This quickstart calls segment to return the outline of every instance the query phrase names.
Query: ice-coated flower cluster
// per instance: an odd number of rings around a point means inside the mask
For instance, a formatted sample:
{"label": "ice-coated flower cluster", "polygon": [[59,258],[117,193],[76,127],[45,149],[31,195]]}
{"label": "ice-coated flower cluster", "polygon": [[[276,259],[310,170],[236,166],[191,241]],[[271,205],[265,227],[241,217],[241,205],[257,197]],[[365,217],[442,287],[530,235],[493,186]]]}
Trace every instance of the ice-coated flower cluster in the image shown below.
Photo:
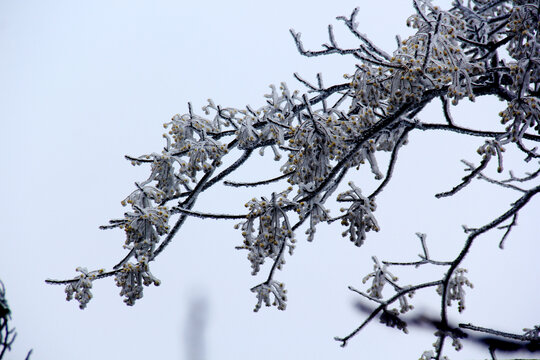
{"label": "ice-coated flower cluster", "polygon": [[287,246],[291,255],[294,248],[294,235],[286,211],[283,209],[288,206],[294,206],[294,202],[286,198],[288,194],[292,189],[287,190],[278,194],[273,193],[270,200],[264,197],[259,200],[255,199],[250,200],[246,205],[249,209],[249,213],[246,221],[234,227],[241,229],[244,240],[243,245],[236,248],[248,250],[248,260],[250,261],[253,275],[258,273],[262,264],[264,264],[266,257],[276,261],[278,269],[284,264],[283,253]]}
{"label": "ice-coated flower cluster", "polygon": [[[273,280],[258,285],[250,290],[255,293],[258,300],[253,312],[258,312],[264,302],[264,306],[269,306],[274,305],[280,310],[286,310],[286,305],[287,297],[286,295],[287,291],[284,287],[284,284]],[[274,300],[272,301],[271,296]]]}
{"label": "ice-coated flower cluster", "polygon": [[331,169],[330,160],[331,155],[335,156],[339,154],[340,149],[338,149],[334,140],[337,136],[333,133],[332,128],[326,124],[333,122],[331,117],[325,122],[314,115],[312,119],[305,120],[299,127],[295,129],[294,136],[289,141],[290,145],[293,150],[289,155],[289,160],[282,166],[282,171],[286,173],[291,173],[288,180],[289,184],[300,184],[304,187],[309,188],[313,188],[323,181],[326,177]]}
{"label": "ice-coated flower cluster", "polygon": [[[385,264],[381,265],[377,257],[373,256],[372,259],[374,263],[373,269],[374,271],[365,276],[362,280],[364,284],[371,279],[371,286],[368,288],[367,293],[372,299],[383,299],[383,289],[387,283],[397,291],[401,291],[409,289],[409,286],[401,287],[397,285],[398,278],[388,271],[388,266]],[[399,311],[396,309],[388,310],[386,315],[379,320],[391,327],[395,327],[406,332],[406,323],[400,324],[400,321],[397,317],[399,313],[403,314],[414,308],[414,306],[410,304],[407,297],[412,298],[414,295],[414,291],[406,291],[404,294],[398,297],[399,305]]]}
{"label": "ice-coated flower cluster", "polygon": [[[307,236],[307,241],[313,241],[316,231],[316,227],[318,223],[330,220],[329,209],[325,208],[321,200],[321,196],[316,196],[307,201],[300,201],[296,209],[298,213],[300,219],[302,222],[305,218],[309,217],[309,225],[305,233],[308,237]],[[300,191],[298,196],[293,199],[297,200],[301,198],[302,191]]]}
{"label": "ice-coated flower cluster", "polygon": [[360,246],[363,244],[366,237],[366,233],[372,230],[379,231],[379,227],[373,213],[376,209],[376,205],[374,201],[369,199],[362,195],[361,190],[352,181],[348,183],[352,190],[347,191],[338,195],[337,200],[341,202],[352,202],[348,209],[342,207],[341,211],[346,213],[342,217],[341,224],[349,228],[342,233],[344,237],[348,235],[350,239],[356,246]]}
{"label": "ice-coated flower cluster", "polygon": [[[297,90],[291,93],[285,83],[282,82],[278,90],[274,85],[270,85],[271,93],[264,96],[268,99],[266,105],[256,110],[254,110],[249,107],[245,110],[241,110],[231,109],[231,114],[240,116],[236,122],[236,134],[240,149],[245,149],[254,148],[267,143],[274,153],[276,162],[281,159],[277,146],[283,145],[285,141],[285,136],[289,133],[291,124],[294,118],[290,115],[294,105],[300,102]],[[261,156],[264,152],[264,146],[260,150]]]}
{"label": "ice-coated flower cluster", "polygon": [[77,267],[76,271],[80,273],[72,282],[68,283],[65,289],[66,296],[66,300],[69,301],[75,298],[79,303],[80,309],[84,309],[93,296],[90,290],[92,287],[92,281],[96,279],[98,275],[103,274],[104,270],[102,269],[94,271],[89,271],[84,267]]}
{"label": "ice-coated flower cluster", "polygon": [[[447,291],[447,295],[446,302],[447,306],[451,306],[452,302],[458,300],[458,311],[461,312],[465,309],[465,291],[464,287],[467,286],[473,289],[473,284],[469,281],[465,275],[467,272],[467,270],[462,268],[458,268],[450,279],[448,284]],[[437,288],[437,293],[442,296],[443,292],[443,286],[439,285]]]}
{"label": "ice-coated flower cluster", "polygon": [[[537,1],[530,0],[517,2],[505,12],[511,16],[504,27],[508,39],[507,52],[512,59],[506,64],[508,72],[503,79],[510,90],[518,95],[516,99],[509,101],[506,109],[500,113],[501,123],[506,124],[506,141],[518,143],[523,149],[522,140],[528,129],[540,134],[540,104],[538,96],[538,90],[540,86],[540,39],[538,35],[539,14]],[[527,153],[534,154],[534,149]]]}
{"label": "ice-coated flower cluster", "polygon": [[538,48],[539,40],[537,36],[539,16],[538,7],[538,2],[534,0],[515,1],[514,6],[510,7],[506,5],[507,9],[506,13],[510,13],[510,18],[506,25],[507,32],[514,35],[507,48],[509,55],[516,59],[528,58],[532,54],[538,62]]}
{"label": "ice-coated flower cluster", "polygon": [[158,287],[161,283],[161,281],[153,276],[148,267],[148,262],[145,260],[134,264],[130,262],[124,263],[115,276],[116,285],[121,288],[120,295],[125,297],[124,302],[128,305],[133,306],[135,301],[143,297],[143,285],[148,287],[151,283]]}
{"label": "ice-coated flower cluster", "polygon": [[524,97],[510,102],[505,110],[500,113],[501,119],[501,123],[507,125],[505,129],[507,134],[507,140],[513,142],[521,142],[522,139],[527,130],[533,129],[540,134],[540,99],[537,97]]}
{"label": "ice-coated flower cluster", "polygon": [[219,120],[212,122],[202,117],[190,114],[179,115],[177,114],[172,119],[170,123],[164,124],[167,129],[170,125],[169,133],[164,135],[167,140],[166,155],[173,156],[178,156],[183,155],[178,161],[180,165],[179,173],[188,177],[195,182],[199,171],[207,172],[210,171],[220,164],[219,160],[223,155],[227,153],[227,146],[212,138],[208,133],[219,132],[221,128]]}
{"label": "ice-coated flower cluster", "polygon": [[139,165],[143,162],[151,162],[151,173],[148,179],[141,184],[141,187],[154,181],[156,182],[156,188],[160,190],[155,199],[158,202],[178,196],[181,191],[180,186],[188,183],[189,181],[185,174],[176,171],[174,166],[181,167],[183,163],[177,156],[173,156],[169,152],[165,152],[161,154],[154,153],[137,158],[130,158],[132,165]]}
{"label": "ice-coated flower cluster", "polygon": [[159,243],[160,236],[166,234],[169,230],[168,220],[170,215],[170,210],[165,206],[158,205],[162,200],[165,195],[163,191],[152,186],[136,184],[138,188],[122,201],[122,206],[131,205],[133,211],[126,212],[124,219],[110,221],[114,225],[101,227],[103,228],[118,227],[124,230],[126,234],[126,239],[124,247],[131,250],[138,261],[148,261],[152,259],[156,245]]}
{"label": "ice-coated flower cluster", "polygon": [[381,265],[377,258],[373,255],[372,260],[374,261],[373,272],[365,276],[362,280],[364,284],[372,279],[371,287],[366,291],[370,296],[376,299],[382,299],[383,297],[382,292],[385,285],[389,282],[394,282],[398,280],[398,278],[391,274],[388,270],[386,265]]}
{"label": "ice-coated flower cluster", "polygon": [[355,93],[353,107],[363,109],[361,115],[371,120],[375,119],[378,108],[383,112],[394,110],[403,104],[419,101],[427,90],[448,87],[447,97],[452,98],[454,104],[464,97],[474,100],[471,76],[480,74],[484,69],[481,63],[471,62],[458,36],[466,30],[466,21],[457,14],[442,10],[426,1],[420,1],[418,8],[419,13],[412,15],[408,20],[407,24],[413,28],[418,29],[416,33],[401,42],[397,50],[390,56],[384,54],[380,57],[366,60],[357,70],[351,80]]}

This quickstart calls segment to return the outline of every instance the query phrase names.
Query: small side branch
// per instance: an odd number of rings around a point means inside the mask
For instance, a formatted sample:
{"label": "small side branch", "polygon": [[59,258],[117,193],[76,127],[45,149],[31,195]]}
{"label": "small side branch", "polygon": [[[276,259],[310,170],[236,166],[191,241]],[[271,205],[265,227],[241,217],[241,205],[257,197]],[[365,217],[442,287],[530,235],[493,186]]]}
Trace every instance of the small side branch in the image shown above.
{"label": "small side branch", "polygon": [[451,196],[458,192],[470,183],[480,172],[486,168],[492,156],[487,153],[482,160],[480,165],[476,168],[472,170],[470,174],[462,178],[462,182],[449,191],[436,194],[435,197],[438,198]]}
{"label": "small side branch", "polygon": [[517,223],[518,213],[515,213],[512,218],[512,220],[510,224],[503,226],[498,227],[498,229],[505,229],[506,227],[506,230],[499,244],[499,248],[502,249],[504,248],[504,242],[510,233],[513,227],[517,225]]}

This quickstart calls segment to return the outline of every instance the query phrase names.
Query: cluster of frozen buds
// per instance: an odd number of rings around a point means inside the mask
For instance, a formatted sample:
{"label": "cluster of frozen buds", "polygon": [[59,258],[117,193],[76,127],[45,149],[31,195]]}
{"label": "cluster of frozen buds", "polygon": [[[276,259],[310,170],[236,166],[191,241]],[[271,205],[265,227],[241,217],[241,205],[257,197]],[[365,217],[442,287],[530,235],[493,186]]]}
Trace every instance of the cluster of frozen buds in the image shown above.
{"label": "cluster of frozen buds", "polygon": [[337,200],[341,202],[350,202],[352,203],[348,209],[342,208],[341,211],[346,213],[342,217],[341,225],[348,226],[347,230],[342,233],[344,237],[349,235],[350,239],[356,246],[360,246],[363,244],[366,237],[366,233],[372,230],[379,231],[379,226],[372,212],[376,210],[376,205],[373,199],[369,199],[362,195],[361,190],[351,181],[348,185],[353,189],[338,195]]}
{"label": "cluster of frozen buds", "polygon": [[[307,217],[309,217],[309,225],[304,234],[308,235],[307,240],[311,242],[314,238],[315,233],[317,224],[321,222],[330,220],[329,209],[325,208],[323,204],[325,202],[321,201],[321,196],[318,195],[306,201],[300,201],[296,209],[300,219],[302,221]],[[298,196],[293,200],[301,199],[302,191],[299,191]]]}
{"label": "cluster of frozen buds", "polygon": [[515,6],[509,9],[510,18],[506,26],[507,31],[516,36],[509,43],[508,52],[511,57],[518,59],[528,57],[531,51],[538,50],[536,47],[539,41],[537,37],[539,14],[539,6],[537,0],[525,0],[523,1],[515,1]]}
{"label": "cluster of frozen buds", "polygon": [[[126,237],[124,248],[130,250],[130,254],[116,267],[115,279],[117,286],[121,287],[120,295],[125,297],[124,303],[132,305],[143,296],[143,285],[159,285],[160,281],[151,274],[149,268],[149,262],[153,259],[155,250],[160,241],[160,237],[169,231],[168,223],[170,211],[166,206],[158,205],[166,196],[164,191],[155,187],[147,185],[149,180],[142,184],[136,184],[137,189],[122,201],[123,206],[131,205],[133,211],[126,212],[122,220],[111,220],[111,225],[101,227],[107,228],[119,227],[125,231]],[[133,257],[138,261],[134,264],[128,261]]]}
{"label": "cluster of frozen buds", "polygon": [[194,182],[197,182],[197,175],[200,171],[209,172],[219,165],[221,157],[228,152],[227,146],[214,139],[211,135],[217,133],[221,130],[221,123],[218,119],[211,121],[202,117],[193,114],[191,113],[182,115],[177,114],[172,118],[171,122],[164,124],[165,129],[170,127],[168,134],[164,134],[167,144],[163,155],[170,157],[175,157],[180,166],[178,170],[178,177],[181,182],[185,182],[184,177],[186,176]]}
{"label": "cluster of frozen buds", "polygon": [[98,275],[105,273],[103,269],[98,270],[89,272],[86,267],[77,267],[76,271],[81,273],[72,282],[68,283],[65,289],[66,296],[66,300],[69,301],[75,298],[79,303],[80,309],[84,309],[93,296],[90,290],[92,287],[92,281],[96,279]]}
{"label": "cluster of frozen buds", "polygon": [[435,6],[431,6],[428,1],[421,1],[418,7],[418,13],[409,18],[408,25],[417,29],[417,33],[400,42],[399,46],[392,56],[383,53],[380,58],[367,60],[356,70],[351,82],[355,92],[353,108],[365,110],[358,113],[366,117],[376,119],[375,114],[379,109],[383,113],[394,110],[402,104],[420,100],[426,91],[432,89],[440,89],[444,86],[448,86],[447,96],[453,99],[453,104],[457,104],[459,100],[466,96],[474,101],[471,76],[484,72],[484,66],[480,63],[471,62],[464,49],[459,37],[466,37],[467,26],[464,20],[452,12],[443,11]]}
{"label": "cluster of frozen buds", "polygon": [[[249,107],[245,110],[234,110],[234,114],[238,114],[242,116],[236,121],[236,136],[240,149],[246,149],[256,147],[262,143],[268,143],[274,154],[275,161],[282,159],[276,146],[282,146],[285,141],[285,136],[289,133],[293,119],[291,115],[293,107],[301,102],[297,95],[298,91],[290,92],[286,84],[282,82],[278,90],[274,85],[270,85],[271,93],[265,94],[268,104],[256,110],[254,110]],[[263,155],[265,147],[260,147],[260,154]]]}
{"label": "cluster of frozen buds", "polygon": [[311,119],[306,118],[300,126],[295,128],[294,135],[289,141],[291,148],[288,160],[282,167],[282,171],[291,174],[288,179],[289,184],[300,184],[303,186],[314,187],[323,181],[331,170],[330,161],[330,157],[337,151],[342,151],[336,145],[335,139],[336,135],[332,133],[332,129],[328,124],[332,118],[328,117],[328,121],[324,121],[317,115],[312,115]]}
{"label": "cluster of frozen buds", "polygon": [[[455,105],[465,96],[474,101],[471,76],[485,72],[482,63],[472,62],[464,49],[466,45],[462,43],[460,39],[469,37],[467,23],[462,17],[455,13],[442,10],[436,6],[432,6],[425,0],[418,8],[418,12],[409,19],[409,24],[414,28],[418,29],[417,33],[403,42],[403,46],[395,52],[395,57],[406,55],[413,64],[407,66],[408,72],[418,73],[427,88],[438,89],[448,84],[448,97],[453,99],[452,103]],[[408,61],[403,59],[404,64]]]}
{"label": "cluster of frozen buds", "polygon": [[181,191],[180,187],[181,185],[185,186],[189,181],[185,174],[176,171],[175,166],[181,168],[184,163],[179,156],[174,155],[168,151],[163,151],[162,154],[153,153],[149,155],[144,155],[137,158],[127,157],[131,161],[132,165],[140,165],[149,162],[151,163],[151,173],[148,179],[141,184],[141,187],[154,181],[157,182],[156,188],[160,190],[159,198],[156,198],[156,201],[160,202],[179,195]]}
{"label": "cluster of frozen buds", "polygon": [[115,278],[116,285],[121,288],[120,295],[125,297],[124,302],[128,305],[133,306],[135,301],[143,297],[143,285],[148,287],[151,283],[158,287],[161,283],[160,280],[153,276],[149,269],[147,260],[143,260],[135,264],[128,262],[124,264],[116,273]]}
{"label": "cluster of frozen buds", "polygon": [[294,248],[294,235],[286,212],[283,208],[293,206],[296,204],[287,198],[288,193],[293,189],[291,187],[287,190],[278,194],[273,193],[270,200],[264,197],[259,200],[254,198],[246,204],[250,211],[245,222],[236,225],[235,228],[241,228],[244,239],[243,245],[236,248],[248,250],[248,259],[251,263],[252,270],[252,274],[256,275],[267,257],[277,262],[277,267],[280,268],[284,264],[283,251],[287,246],[291,255]]}
{"label": "cluster of frozen buds", "polygon": [[[256,293],[257,303],[253,311],[256,312],[261,308],[263,302],[265,306],[269,306],[274,305],[280,310],[286,310],[286,305],[287,297],[286,295],[287,291],[284,287],[283,283],[272,280],[261,284],[260,284],[251,289],[252,292]],[[273,302],[271,296],[273,296]]]}
{"label": "cluster of frozen buds", "polygon": [[503,156],[502,154],[505,150],[503,146],[500,141],[496,140],[486,140],[484,144],[477,149],[478,154],[483,156],[484,159],[488,159],[492,156],[497,156],[498,160],[498,166],[497,170],[499,173],[503,171]]}
{"label": "cluster of frozen buds", "polygon": [[[465,291],[464,287],[467,286],[473,289],[473,284],[469,281],[465,275],[467,272],[467,270],[462,268],[458,268],[450,279],[448,283],[447,290],[446,305],[451,307],[452,301],[458,301],[458,311],[461,312],[465,309]],[[439,285],[436,290],[438,294],[442,296],[443,292],[443,285]]]}
{"label": "cluster of frozen buds", "polygon": [[540,99],[536,97],[524,97],[510,102],[505,110],[499,113],[502,124],[508,124],[505,129],[506,131],[508,140],[514,142],[521,142],[526,130],[533,129],[540,133]]}
{"label": "cluster of frozen buds", "polygon": [[373,255],[372,260],[374,261],[373,272],[365,276],[362,280],[364,284],[372,278],[372,283],[370,287],[367,292],[370,296],[376,299],[382,299],[383,297],[382,292],[386,283],[390,282],[392,283],[398,280],[398,278],[391,274],[387,269],[386,265],[381,265],[377,258]]}
{"label": "cluster of frozen buds", "polygon": [[130,205],[134,211],[126,212],[124,219],[110,221],[114,225],[101,227],[104,228],[119,227],[126,232],[125,248],[132,250],[138,260],[153,258],[153,254],[156,246],[159,242],[160,236],[166,234],[169,230],[168,222],[170,214],[170,210],[165,206],[158,205],[162,200],[164,195],[163,191],[152,186],[137,184],[136,182],[137,189],[133,192],[121,202],[123,206]]}

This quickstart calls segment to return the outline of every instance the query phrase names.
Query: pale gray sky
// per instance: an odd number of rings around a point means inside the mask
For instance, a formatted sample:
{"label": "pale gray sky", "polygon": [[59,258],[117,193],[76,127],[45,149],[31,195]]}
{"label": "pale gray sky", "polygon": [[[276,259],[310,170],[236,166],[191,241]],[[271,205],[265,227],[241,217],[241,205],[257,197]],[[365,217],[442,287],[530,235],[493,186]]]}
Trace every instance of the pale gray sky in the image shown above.
{"label": "pale gray sky", "polygon": [[[452,188],[463,175],[461,158],[478,161],[475,151],[482,140],[467,141],[450,134],[413,134],[402,152],[392,185],[379,197],[378,220],[383,231],[369,235],[365,246],[359,249],[340,236],[340,225],[321,226],[313,243],[308,243],[300,230],[296,252],[277,276],[286,283],[290,299],[286,312],[264,308],[255,315],[252,310],[256,299],[249,289],[267,275],[253,278],[246,254],[233,249],[243,241],[231,223],[191,219],[153,266],[153,274],[162,280],[162,286],[146,288],[144,298],[133,307],[124,306],[112,279],[94,282],[94,298],[83,312],[74,302],[66,303],[63,287],[44,285],[45,278],[70,278],[77,266],[110,268],[122,257],[124,236],[119,230],[101,231],[97,227],[124,214],[119,202],[133,190],[133,182],[147,179],[148,168],[131,166],[123,157],[161,151],[163,126],[174,114],[187,112],[188,100],[199,110],[208,97],[225,106],[262,105],[270,84],[286,81],[291,88],[302,88],[291,76],[296,71],[309,80],[322,71],[328,85],[342,80],[341,75],[354,72],[354,59],[337,57],[306,59],[298,54],[288,30],[302,31],[305,47],[316,48],[327,39],[327,23],[334,23],[339,43],[354,46],[354,40],[334,21],[337,15],[347,15],[359,5],[359,28],[389,53],[395,48],[394,34],[410,34],[404,23],[413,10],[409,1],[226,1],[57,1],[5,0],[0,3],[0,148],[4,158],[0,180],[3,196],[0,207],[1,223],[0,278],[4,281],[19,336],[8,359],[23,359],[28,349],[34,348],[33,359],[186,359],[185,331],[195,299],[204,299],[206,359],[384,359],[392,356],[415,359],[435,341],[430,331],[417,331],[405,336],[374,322],[343,350],[332,338],[350,333],[366,317],[353,309],[354,296],[346,286],[362,287],[361,280],[372,268],[371,254],[387,260],[413,260],[421,250],[414,232],[427,232],[433,256],[445,260],[453,257],[465,239],[460,225],[480,226],[503,211],[518,195],[484,184],[475,184],[452,199],[435,200],[432,194]],[[497,248],[500,232],[480,238],[465,264],[475,288],[468,291],[467,311],[461,316],[452,307],[452,319],[516,332],[533,325],[540,312],[534,305],[540,291],[532,273],[537,272],[538,236],[538,199],[534,199],[502,252]],[[270,194],[270,189],[243,191],[220,188],[202,197],[197,210],[240,212],[250,197]],[[494,100],[478,99],[476,106],[462,106],[454,112],[457,122],[478,124],[493,120],[502,105]],[[245,170],[230,177],[235,180],[262,179],[272,156],[254,157]],[[396,269],[404,284],[421,278],[436,279],[437,273]],[[416,295],[415,307],[428,309],[438,298],[431,289]],[[352,176],[357,185],[372,186],[371,174],[367,171]],[[438,102],[422,115],[424,119],[440,120]],[[470,357],[472,353],[452,354],[451,359]]]}

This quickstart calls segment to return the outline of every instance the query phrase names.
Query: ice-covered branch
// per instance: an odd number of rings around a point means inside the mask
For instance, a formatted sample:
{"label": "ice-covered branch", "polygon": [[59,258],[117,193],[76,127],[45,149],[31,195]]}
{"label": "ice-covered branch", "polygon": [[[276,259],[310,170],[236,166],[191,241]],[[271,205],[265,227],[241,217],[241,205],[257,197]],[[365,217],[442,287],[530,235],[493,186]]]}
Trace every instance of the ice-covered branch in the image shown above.
{"label": "ice-covered branch", "polygon": [[[187,113],[174,115],[165,125],[163,151],[126,157],[133,165],[149,166],[149,177],[138,182],[121,204],[128,208],[123,218],[110,220],[103,228],[124,230],[126,255],[109,271],[77,268],[78,275],[68,280],[46,280],[51,284],[65,284],[68,299],[75,298],[83,309],[92,297],[91,289],[93,280],[113,276],[127,305],[132,305],[143,296],[144,286],[161,284],[149,267],[175,238],[188,218],[217,219],[237,219],[243,242],[237,248],[246,251],[253,275],[257,275],[266,260],[272,263],[267,279],[250,289],[257,297],[256,312],[263,304],[285,310],[287,299],[285,285],[274,278],[296,246],[297,230],[304,229],[308,241],[312,241],[319,226],[340,220],[345,235],[358,247],[366,242],[369,232],[382,230],[375,217],[376,197],[389,187],[402,150],[412,133],[420,134],[429,130],[443,130],[436,135],[442,137],[449,132],[485,140],[478,149],[481,159],[478,167],[465,161],[467,174],[460,183],[437,197],[450,197],[478,178],[520,192],[522,196],[502,215],[477,230],[466,228],[467,237],[462,250],[448,262],[430,258],[424,234],[418,234],[423,252],[417,261],[379,261],[374,257],[374,270],[363,279],[371,284],[367,291],[349,289],[379,305],[358,328],[346,337],[336,339],[345,344],[379,314],[381,323],[406,331],[406,323],[399,314],[413,309],[407,299],[416,290],[435,286],[441,297],[441,311],[436,334],[435,350],[424,352],[421,359],[438,359],[442,357],[445,339],[450,338],[455,349],[461,349],[461,334],[447,322],[447,307],[456,301],[460,310],[464,309],[465,287],[473,287],[461,265],[476,237],[496,227],[505,231],[500,242],[500,248],[517,223],[518,213],[540,189],[537,185],[539,168],[516,178],[503,152],[515,148],[525,156],[524,163],[539,157],[535,144],[540,142],[540,45],[538,33],[538,4],[534,1],[483,0],[455,1],[452,8],[444,10],[425,0],[413,0],[414,14],[406,21],[415,33],[403,39],[397,35],[397,47],[390,53],[380,48],[359,30],[359,9],[354,9],[350,15],[336,18],[345,25],[356,44],[351,48],[340,47],[332,25],[328,26],[328,42],[319,50],[306,49],[298,32],[290,31],[300,55],[312,57],[334,54],[349,55],[358,62],[344,76],[346,82],[324,85],[320,72],[314,82],[294,73],[303,91],[292,90],[284,83],[272,86],[258,104],[237,108],[217,104],[210,98],[200,114],[188,103]],[[194,209],[200,194],[214,190],[219,183],[232,187],[254,187],[254,195],[246,202],[247,214],[227,214],[215,209]],[[453,119],[450,108],[464,101],[474,102],[479,96],[490,96],[503,102],[505,107],[489,129],[480,128],[469,119]],[[389,266],[421,266],[426,264],[443,266],[448,270],[441,280],[407,286],[399,286],[397,278],[388,271]],[[259,182],[235,182],[227,179],[256,156],[256,149],[261,155],[270,150],[280,170]],[[377,182],[371,194],[351,181],[351,174],[366,166]],[[420,113],[435,99],[441,99],[443,122],[422,122]],[[495,157],[499,174],[510,167],[509,178],[501,180],[484,172]],[[330,216],[331,203],[344,205],[341,216]],[[268,184],[282,187],[270,195],[258,192]],[[384,287],[395,293],[384,301]],[[387,309],[398,300],[401,309]],[[380,157],[382,151],[391,155]]]}

